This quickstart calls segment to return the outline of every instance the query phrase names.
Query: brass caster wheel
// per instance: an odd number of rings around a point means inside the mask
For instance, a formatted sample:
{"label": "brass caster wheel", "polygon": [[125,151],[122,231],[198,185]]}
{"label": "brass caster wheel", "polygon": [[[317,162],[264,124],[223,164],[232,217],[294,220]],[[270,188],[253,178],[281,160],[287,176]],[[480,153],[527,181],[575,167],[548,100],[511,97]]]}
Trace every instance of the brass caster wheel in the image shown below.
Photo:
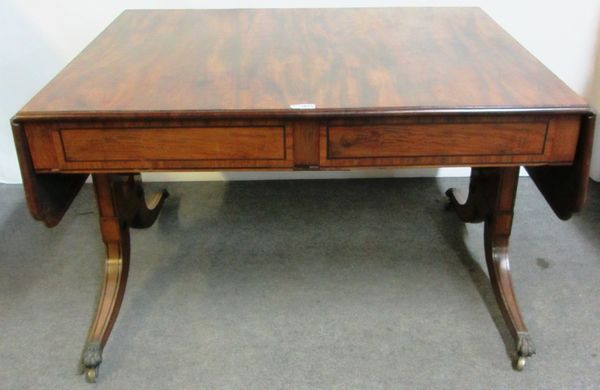
{"label": "brass caster wheel", "polygon": [[84,373],[86,382],[91,383],[95,383],[98,373],[98,367],[86,367]]}
{"label": "brass caster wheel", "polygon": [[526,361],[525,357],[521,356],[519,356],[517,360],[515,362],[514,366],[517,371],[523,371],[524,367],[525,367]]}

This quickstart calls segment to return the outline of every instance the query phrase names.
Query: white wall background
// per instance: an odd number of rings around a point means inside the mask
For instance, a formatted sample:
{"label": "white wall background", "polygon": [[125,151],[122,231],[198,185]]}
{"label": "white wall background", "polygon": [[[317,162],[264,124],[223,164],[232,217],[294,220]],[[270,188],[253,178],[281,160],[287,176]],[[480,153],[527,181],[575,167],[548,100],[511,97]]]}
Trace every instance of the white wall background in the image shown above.
{"label": "white wall background", "polygon": [[[9,123],[9,119],[43,86],[124,9],[145,8],[224,8],[406,6],[480,6],[502,26],[578,93],[588,98],[593,105],[600,108],[600,1],[596,0],[475,0],[471,1],[433,0],[412,1],[408,0],[279,0],[221,0],[217,1],[151,0],[107,0],[101,1],[79,0],[0,0],[0,182],[20,183],[20,176]],[[468,170],[455,168],[436,170],[396,170],[351,172],[261,173],[233,173],[155,174],[150,179],[163,180],[195,180],[301,178],[312,177],[327,178],[342,177],[464,175]],[[600,180],[600,122],[596,132],[596,144],[592,175],[595,180]]]}

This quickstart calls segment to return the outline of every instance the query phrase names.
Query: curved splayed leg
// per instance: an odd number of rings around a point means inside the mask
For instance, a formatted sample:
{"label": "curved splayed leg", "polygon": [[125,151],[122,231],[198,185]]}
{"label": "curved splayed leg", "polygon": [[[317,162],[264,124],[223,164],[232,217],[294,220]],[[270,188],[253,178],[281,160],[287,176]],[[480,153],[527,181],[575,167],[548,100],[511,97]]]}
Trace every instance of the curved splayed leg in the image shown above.
{"label": "curved splayed leg", "polygon": [[102,353],[117,318],[124,294],[128,275],[130,255],[130,246],[129,227],[149,227],[156,218],[167,194],[163,194],[154,209],[147,209],[140,181],[135,179],[133,175],[120,175],[94,174],[93,179],[100,217],[101,235],[106,247],[105,272],[100,297],[95,316],[89,331],[87,340],[82,356],[85,377],[88,382],[95,382],[102,359]]}
{"label": "curved splayed leg", "polygon": [[508,328],[516,343],[517,358],[515,362],[515,369],[523,370],[525,363],[525,359],[535,353],[535,349],[519,308],[513,287],[510,270],[509,249],[509,239],[511,232],[516,191],[518,180],[518,168],[505,168],[499,170],[495,177],[494,184],[491,189],[494,196],[490,198],[490,210],[485,220],[484,237],[486,260],[492,286],[499,306]]}
{"label": "curved splayed leg", "polygon": [[106,246],[105,273],[101,293],[94,320],[90,328],[87,341],[82,356],[82,362],[84,366],[86,380],[93,383],[97,377],[99,365],[102,361],[102,351],[109,336],[118,314],[125,290],[129,266],[130,249],[129,240],[129,231],[126,222],[120,214],[119,209],[124,200],[116,187],[120,184],[114,181],[112,175],[93,175],[93,179],[100,216],[100,223],[102,238]]}
{"label": "curved splayed leg", "polygon": [[471,176],[468,197],[464,202],[463,197],[458,189],[454,188],[448,189],[445,194],[448,196],[450,202],[449,207],[454,210],[460,219],[464,222],[468,222],[472,223],[477,222],[482,222],[485,217],[485,209],[483,203],[485,202],[483,190],[485,178],[477,167],[471,170]]}
{"label": "curved splayed leg", "polygon": [[464,204],[460,204],[456,198],[453,190],[448,190],[447,194],[460,219],[466,222],[485,222],[484,229],[484,242],[487,266],[491,284],[498,304],[506,324],[515,342],[517,358],[514,365],[517,370],[523,370],[527,358],[535,353],[534,346],[518,306],[512,283],[510,271],[509,250],[509,240],[512,226],[513,214],[519,171],[517,166],[507,168],[481,168],[473,171],[471,178],[469,198]]}
{"label": "curved splayed leg", "polygon": [[163,190],[152,195],[148,202],[146,202],[140,174],[130,175],[124,190],[132,197],[136,199],[134,212],[130,217],[129,225],[133,228],[145,228],[149,227],[154,223],[158,216],[166,199],[169,195],[168,191]]}

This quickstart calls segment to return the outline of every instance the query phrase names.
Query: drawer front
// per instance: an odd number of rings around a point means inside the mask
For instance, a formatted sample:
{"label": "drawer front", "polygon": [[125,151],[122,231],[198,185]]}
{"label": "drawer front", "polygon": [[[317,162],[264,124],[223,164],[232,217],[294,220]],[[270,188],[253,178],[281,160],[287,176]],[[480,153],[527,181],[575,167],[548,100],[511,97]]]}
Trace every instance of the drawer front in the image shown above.
{"label": "drawer front", "polygon": [[248,120],[138,121],[44,123],[27,123],[24,128],[34,167],[39,172],[109,172],[207,170],[287,169],[341,169],[367,167],[404,167],[552,165],[567,165],[572,163],[577,146],[581,121],[580,115],[501,116],[493,117],[460,117],[456,116],[417,118],[341,118],[305,120]]}
{"label": "drawer front", "polygon": [[543,154],[544,143],[547,127],[546,123],[511,124],[491,124],[486,127],[486,131],[482,131],[482,126],[478,124],[452,124],[355,126],[329,126],[327,141],[329,159],[349,158],[428,156],[477,155],[534,154]]}
{"label": "drawer front", "polygon": [[571,162],[574,156],[579,130],[579,118],[566,116],[523,121],[474,121],[460,123],[456,121],[448,123],[432,121],[428,123],[412,123],[408,120],[393,120],[355,124],[345,121],[332,121],[322,126],[320,138],[321,152],[320,166],[325,167],[431,166],[474,165],[509,165],[544,162],[561,164]]}
{"label": "drawer front", "polygon": [[234,169],[248,169],[293,168],[293,136],[286,125],[226,126],[165,126],[147,127],[136,125],[129,127],[86,127],[70,125],[47,126],[41,125],[30,126],[26,131],[35,168],[40,171],[61,171],[84,172],[101,170],[107,171],[157,170]]}
{"label": "drawer front", "polygon": [[240,127],[206,127],[208,128],[114,129],[66,129],[59,131],[66,161],[129,161],[152,160],[218,160],[285,159],[285,132],[283,127],[258,127],[254,128]]}

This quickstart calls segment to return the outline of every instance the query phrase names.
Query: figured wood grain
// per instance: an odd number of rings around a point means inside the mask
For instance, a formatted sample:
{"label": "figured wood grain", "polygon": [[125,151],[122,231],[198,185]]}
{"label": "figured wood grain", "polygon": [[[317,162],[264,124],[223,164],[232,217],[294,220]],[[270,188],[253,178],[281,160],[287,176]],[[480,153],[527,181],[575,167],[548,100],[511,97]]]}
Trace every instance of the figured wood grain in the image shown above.
{"label": "figured wood grain", "polygon": [[[573,92],[481,10],[477,8],[362,8],[354,9],[171,10],[126,10],[17,114],[17,119],[87,117],[223,116],[319,116],[373,113],[398,115],[423,112],[568,111],[588,111],[587,103]],[[289,105],[313,102],[316,110],[292,110]]]}
{"label": "figured wood grain", "polygon": [[170,128],[161,128],[129,129],[124,128],[110,129],[64,129],[59,131],[66,161],[134,161],[157,160],[237,160],[268,159],[281,160],[285,159],[285,127],[244,127]]}
{"label": "figured wood grain", "polygon": [[531,166],[526,167],[528,173],[556,215],[563,220],[568,220],[573,214],[582,210],[587,200],[589,181],[589,175],[596,116],[591,114],[584,117],[581,123],[576,153],[572,164],[560,167],[550,166],[535,167]]}
{"label": "figured wood grain", "polygon": [[521,116],[456,116],[336,119],[320,121],[300,119],[285,121],[211,120],[109,121],[83,129],[80,124],[29,123],[26,132],[34,167],[39,172],[121,172],[145,170],[170,171],[188,170],[259,169],[327,169],[361,167],[428,166],[458,166],[563,165],[572,164],[578,143],[581,117],[577,115],[563,115]]}
{"label": "figured wood grain", "polygon": [[555,116],[520,116],[510,117],[478,116],[398,118],[335,119],[321,126],[320,139],[320,167],[327,168],[380,167],[409,166],[421,167],[436,166],[507,166],[524,164],[531,165],[568,165],[573,162],[578,142],[581,117],[577,115],[559,115]]}
{"label": "figured wood grain", "polygon": [[30,154],[36,169],[56,169],[60,166],[59,161],[59,157],[62,153],[62,148],[55,146],[53,138],[53,132],[51,131],[51,127],[47,126],[37,127],[39,126],[31,126],[30,130],[25,132],[29,148]]}
{"label": "figured wood grain", "polygon": [[533,122],[531,123],[492,123],[484,125],[475,123],[451,124],[376,125],[334,126],[328,127],[327,133],[328,159],[347,158],[424,156],[445,156],[542,154],[547,130],[547,122]]}
{"label": "figured wood grain", "polygon": [[[43,221],[47,227],[56,226],[61,220],[88,177],[88,173],[64,175],[53,175],[41,174],[36,171],[34,158],[22,124],[12,121],[11,123],[23,185],[28,208],[32,216],[37,220]],[[42,143],[43,147],[38,151],[43,158],[53,154],[44,153],[44,147],[54,146]]]}
{"label": "figured wood grain", "polygon": [[318,121],[304,120],[298,120],[293,122],[294,134],[294,166],[298,169],[314,169],[319,167],[319,143],[320,125]]}
{"label": "figured wood grain", "polygon": [[[107,247],[106,271],[101,298],[82,358],[88,379],[95,379],[103,348],[114,323],[124,291],[129,255],[128,227],[149,227],[159,213],[142,204],[145,197],[136,173],[149,170],[338,169],[369,167],[444,166],[458,165],[474,167],[468,204],[459,207],[459,217],[470,222],[485,220],[485,249],[491,283],[522,363],[534,350],[514,297],[508,264],[508,245],[520,164],[524,164],[561,219],[580,209],[586,194],[594,119],[585,103],[478,8],[397,9],[384,9],[156,11],[126,11],[21,110],[13,120],[14,136],[30,211],[49,226],[57,224],[89,173],[93,173],[101,220],[101,232]],[[168,193],[163,192],[156,200],[159,209]],[[316,108],[297,110],[289,106],[298,104]],[[448,192],[456,206],[454,191]],[[120,171],[127,175],[108,175]]]}
{"label": "figured wood grain", "polygon": [[582,121],[586,119],[579,116],[556,116],[549,121],[545,149],[545,153],[557,161],[574,161]]}

